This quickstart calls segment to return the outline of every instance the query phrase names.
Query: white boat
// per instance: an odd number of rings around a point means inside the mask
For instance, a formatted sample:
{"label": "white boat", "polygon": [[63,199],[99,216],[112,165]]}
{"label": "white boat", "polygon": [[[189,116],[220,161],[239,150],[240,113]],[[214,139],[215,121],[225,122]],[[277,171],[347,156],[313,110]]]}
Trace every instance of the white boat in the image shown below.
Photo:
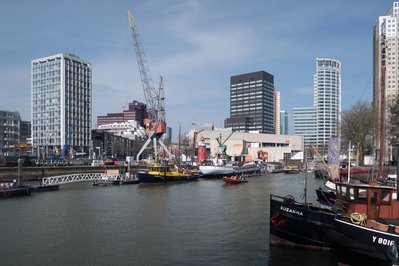
{"label": "white boat", "polygon": [[199,166],[199,170],[204,177],[221,177],[227,175],[233,175],[234,171],[233,164],[228,162],[226,159],[215,158],[211,161],[209,161],[205,164]]}
{"label": "white boat", "polygon": [[234,170],[233,165],[200,165],[199,167],[199,171],[201,172],[204,177],[208,177],[215,176],[215,177],[220,176],[230,175],[234,174]]}
{"label": "white boat", "polygon": [[233,167],[235,175],[236,174],[248,174],[261,173],[261,165],[254,162],[249,162],[247,163],[246,163],[241,166],[235,166]]}

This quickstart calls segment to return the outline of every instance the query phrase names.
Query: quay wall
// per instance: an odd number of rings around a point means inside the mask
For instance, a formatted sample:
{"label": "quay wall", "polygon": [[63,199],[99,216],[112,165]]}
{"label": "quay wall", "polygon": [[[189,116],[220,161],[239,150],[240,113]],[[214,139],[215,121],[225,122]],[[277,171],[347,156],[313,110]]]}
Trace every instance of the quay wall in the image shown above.
{"label": "quay wall", "polygon": [[[22,180],[31,181],[40,180],[45,177],[58,176],[71,174],[88,173],[104,173],[107,169],[119,170],[122,172],[126,172],[128,167],[109,166],[105,167],[79,166],[68,166],[64,167],[60,166],[50,166],[48,167],[23,167],[22,172]],[[18,167],[0,167],[0,180],[18,179]],[[134,175],[138,169],[142,169],[145,167],[131,166],[130,171],[131,175]]]}

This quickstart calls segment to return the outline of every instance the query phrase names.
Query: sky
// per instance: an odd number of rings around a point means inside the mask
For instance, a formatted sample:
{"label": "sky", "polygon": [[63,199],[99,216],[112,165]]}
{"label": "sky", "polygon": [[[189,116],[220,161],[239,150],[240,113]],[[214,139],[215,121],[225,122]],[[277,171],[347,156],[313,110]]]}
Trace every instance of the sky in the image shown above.
{"label": "sky", "polygon": [[274,75],[275,87],[281,94],[281,109],[290,112],[290,134],[294,134],[292,109],[296,107],[311,107],[313,103],[313,76],[316,70],[316,58],[333,58],[342,61],[342,110],[348,109],[358,101],[372,102],[372,50],[373,28],[378,16],[383,16],[392,5],[392,1],[384,0],[248,0],[149,0],[145,1],[121,0],[0,0],[0,110],[19,111],[23,120],[31,121],[31,95],[30,90],[31,60],[61,53],[73,53],[92,65],[92,110],[94,125],[98,115],[121,112],[124,105],[135,100],[145,102],[130,29],[127,14],[129,8],[133,14],[140,34],[141,41],[154,82],[157,87],[161,75],[164,79],[166,121],[176,135],[180,124],[183,132],[191,130],[193,121],[200,128],[203,123],[212,123],[218,128],[222,128],[230,110],[230,76],[264,70]]}

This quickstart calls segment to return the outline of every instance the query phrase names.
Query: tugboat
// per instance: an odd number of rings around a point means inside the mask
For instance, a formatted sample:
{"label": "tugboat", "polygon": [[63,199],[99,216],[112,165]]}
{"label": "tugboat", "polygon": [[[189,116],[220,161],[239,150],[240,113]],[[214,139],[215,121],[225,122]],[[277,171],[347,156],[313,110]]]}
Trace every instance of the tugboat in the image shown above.
{"label": "tugboat", "polygon": [[169,165],[161,165],[155,164],[145,171],[138,171],[136,174],[140,184],[143,183],[163,183],[175,181],[190,181],[197,180],[199,176],[194,175],[190,172],[181,172],[171,169],[172,167]]}

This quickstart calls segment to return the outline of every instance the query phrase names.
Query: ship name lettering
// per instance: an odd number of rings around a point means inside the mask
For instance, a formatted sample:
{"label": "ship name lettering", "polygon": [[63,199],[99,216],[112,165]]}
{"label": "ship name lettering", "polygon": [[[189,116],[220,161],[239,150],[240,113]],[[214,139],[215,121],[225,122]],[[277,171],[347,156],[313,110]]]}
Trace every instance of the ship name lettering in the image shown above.
{"label": "ship name lettering", "polygon": [[280,210],[282,210],[282,211],[298,215],[303,216],[303,212],[301,211],[295,210],[282,206],[280,206]]}
{"label": "ship name lettering", "polygon": [[391,240],[375,236],[373,236],[373,243],[377,243],[381,245],[385,245],[390,246],[394,244],[394,240]]}

